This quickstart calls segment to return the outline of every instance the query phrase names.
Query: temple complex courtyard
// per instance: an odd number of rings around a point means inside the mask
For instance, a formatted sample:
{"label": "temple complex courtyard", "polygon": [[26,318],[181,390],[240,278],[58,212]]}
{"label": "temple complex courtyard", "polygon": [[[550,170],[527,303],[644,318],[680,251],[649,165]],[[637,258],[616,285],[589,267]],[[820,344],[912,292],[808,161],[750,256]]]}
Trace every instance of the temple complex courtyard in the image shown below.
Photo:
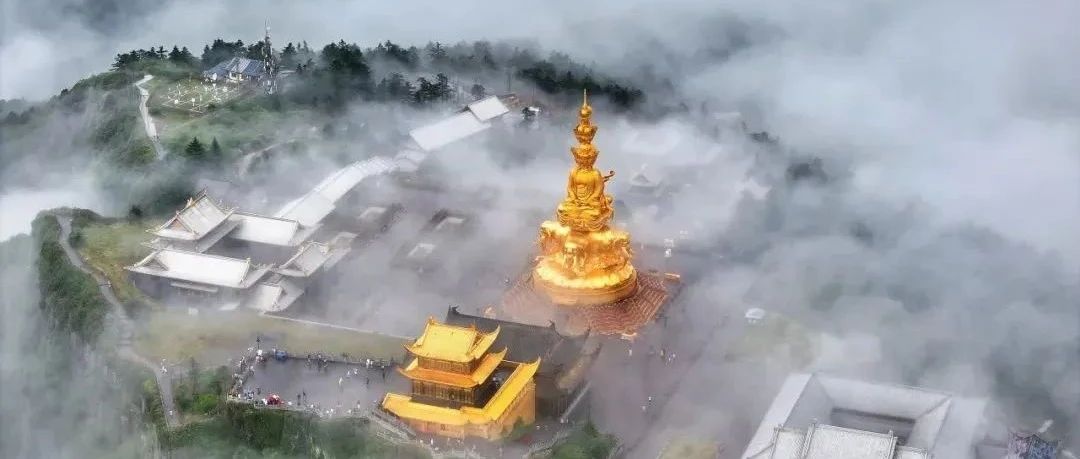
{"label": "temple complex courtyard", "polygon": [[364,362],[346,363],[339,360],[330,361],[324,364],[315,356],[309,361],[306,354],[279,361],[273,357],[254,365],[254,372],[245,379],[241,393],[253,394],[257,401],[273,395],[279,396],[284,406],[294,409],[300,408],[317,411],[323,416],[340,416],[354,414],[368,410],[380,401],[386,392],[407,390],[408,382],[390,366],[365,366]]}

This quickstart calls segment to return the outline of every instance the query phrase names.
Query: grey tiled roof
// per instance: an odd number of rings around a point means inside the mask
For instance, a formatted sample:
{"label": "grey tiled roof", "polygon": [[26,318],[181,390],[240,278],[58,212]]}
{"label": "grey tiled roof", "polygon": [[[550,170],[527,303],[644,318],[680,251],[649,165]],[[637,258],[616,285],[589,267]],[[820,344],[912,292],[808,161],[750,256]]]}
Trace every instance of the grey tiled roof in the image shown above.
{"label": "grey tiled roof", "polygon": [[540,357],[541,361],[540,373],[561,373],[581,355],[584,344],[584,338],[575,338],[562,336],[552,327],[543,327],[460,313],[456,307],[450,307],[446,315],[445,323],[462,326],[474,325],[479,329],[487,333],[498,327],[500,332],[492,348],[499,349],[505,347],[509,350],[505,359],[517,362],[531,362]]}

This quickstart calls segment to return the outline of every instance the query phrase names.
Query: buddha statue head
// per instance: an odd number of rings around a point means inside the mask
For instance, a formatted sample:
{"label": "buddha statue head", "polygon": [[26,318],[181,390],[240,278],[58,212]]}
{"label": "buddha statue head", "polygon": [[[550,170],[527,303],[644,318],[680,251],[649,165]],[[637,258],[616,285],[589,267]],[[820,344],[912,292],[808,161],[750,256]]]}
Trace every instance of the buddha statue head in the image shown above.
{"label": "buddha statue head", "polygon": [[592,144],[580,144],[571,147],[571,151],[578,166],[584,168],[592,168],[598,155],[598,150]]}

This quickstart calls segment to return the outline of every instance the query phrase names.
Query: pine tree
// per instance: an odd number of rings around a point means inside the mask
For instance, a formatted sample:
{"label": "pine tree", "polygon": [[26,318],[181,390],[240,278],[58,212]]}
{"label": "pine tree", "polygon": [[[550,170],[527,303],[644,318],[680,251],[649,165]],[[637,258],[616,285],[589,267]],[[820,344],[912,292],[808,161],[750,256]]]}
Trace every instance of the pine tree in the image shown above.
{"label": "pine tree", "polygon": [[447,53],[445,49],[440,42],[436,42],[432,43],[429,42],[426,48],[429,57],[432,63],[436,64],[440,64],[444,62],[447,58]]}
{"label": "pine tree", "polygon": [[443,72],[436,75],[435,91],[434,98],[438,100],[449,100],[452,95],[452,89],[449,82],[449,78]]}
{"label": "pine tree", "polygon": [[197,137],[193,137],[192,141],[185,147],[185,156],[191,159],[196,160],[200,160],[204,159],[205,153],[205,148],[200,142]]}
{"label": "pine tree", "polygon": [[198,59],[194,56],[186,46],[181,48],[180,55],[180,60],[183,64],[188,65],[194,67],[198,65],[199,63]]}
{"label": "pine tree", "polygon": [[216,160],[220,160],[223,156],[223,152],[218,140],[214,137],[211,144],[209,152],[211,159]]}
{"label": "pine tree", "polygon": [[482,85],[478,84],[474,84],[471,88],[470,92],[474,99],[478,100],[484,98],[486,95],[486,90]]}
{"label": "pine tree", "polygon": [[280,55],[280,65],[284,68],[292,67],[296,63],[297,49],[290,41],[282,51]]}

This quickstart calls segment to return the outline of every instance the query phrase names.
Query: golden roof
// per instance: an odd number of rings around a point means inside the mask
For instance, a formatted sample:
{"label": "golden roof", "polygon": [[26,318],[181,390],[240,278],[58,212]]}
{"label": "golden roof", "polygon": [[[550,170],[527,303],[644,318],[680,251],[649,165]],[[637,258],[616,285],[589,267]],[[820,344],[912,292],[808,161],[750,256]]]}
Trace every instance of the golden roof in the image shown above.
{"label": "golden roof", "polygon": [[433,317],[429,317],[426,327],[422,335],[411,344],[406,344],[405,348],[414,355],[420,357],[446,361],[467,363],[482,357],[494,342],[499,332],[498,328],[489,333],[482,333],[474,327],[463,327],[444,324],[437,322]]}
{"label": "golden roof", "polygon": [[[482,407],[483,416],[493,421],[499,419],[516,399],[518,396],[532,380],[540,365],[540,358],[538,358],[533,363],[523,363],[519,364],[507,379],[483,408]],[[461,411],[466,412],[482,409],[469,407],[463,407]]]}
{"label": "golden roof", "polygon": [[469,422],[469,418],[463,414],[461,410],[413,402],[410,396],[393,393],[387,393],[382,403],[383,408],[401,418],[417,420],[425,422],[433,422],[445,425],[460,426]]}
{"label": "golden roof", "polygon": [[425,404],[412,401],[411,397],[399,394],[389,393],[385,396],[382,404],[383,408],[401,418],[457,426],[468,424],[484,424],[496,421],[501,417],[517,398],[534,376],[541,364],[538,358],[534,363],[520,363],[484,407],[464,407],[456,409]]}
{"label": "golden roof", "polygon": [[485,382],[495,370],[505,357],[508,349],[504,349],[500,352],[484,354],[480,363],[472,374],[457,373],[420,367],[416,358],[403,369],[399,369],[400,373],[410,380],[420,380],[462,388],[472,388]]}

